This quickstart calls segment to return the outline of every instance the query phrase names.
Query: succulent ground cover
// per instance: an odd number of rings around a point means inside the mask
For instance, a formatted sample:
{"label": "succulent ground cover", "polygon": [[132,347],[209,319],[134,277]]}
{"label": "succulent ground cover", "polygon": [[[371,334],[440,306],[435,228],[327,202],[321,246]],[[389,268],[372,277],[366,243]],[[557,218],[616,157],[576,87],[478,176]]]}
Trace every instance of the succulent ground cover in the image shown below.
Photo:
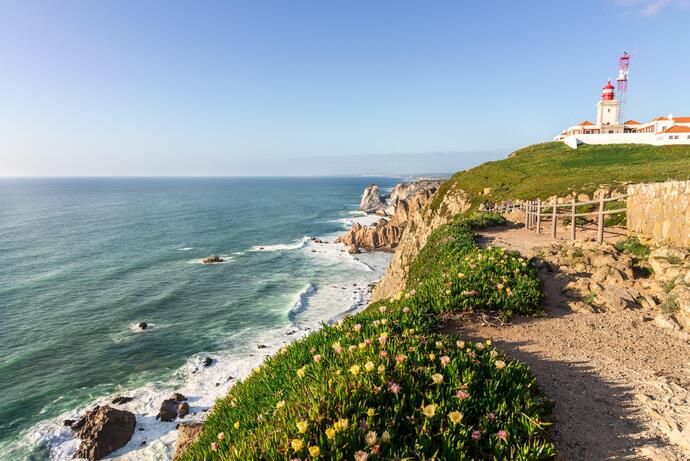
{"label": "succulent ground cover", "polygon": [[[538,282],[528,262],[500,249],[478,249],[471,228],[497,217],[457,220],[429,241],[438,247],[422,256],[426,268],[419,266],[414,273],[417,278],[404,297],[372,304],[363,312],[324,328],[290,345],[268,359],[245,380],[231,388],[227,397],[218,401],[206,421],[204,435],[182,457],[187,460],[215,459],[232,460],[314,459],[375,460],[414,459],[462,460],[479,459],[548,459],[554,456],[554,447],[543,438],[551,403],[541,395],[533,376],[523,364],[507,359],[489,343],[464,343],[456,338],[435,333],[437,312],[469,309],[472,305],[507,312],[535,312],[539,307]],[[448,286],[448,270],[454,271],[453,285]],[[468,279],[456,275],[467,266]],[[468,298],[462,292],[470,290],[478,292]],[[486,285],[477,285],[486,277]]]}

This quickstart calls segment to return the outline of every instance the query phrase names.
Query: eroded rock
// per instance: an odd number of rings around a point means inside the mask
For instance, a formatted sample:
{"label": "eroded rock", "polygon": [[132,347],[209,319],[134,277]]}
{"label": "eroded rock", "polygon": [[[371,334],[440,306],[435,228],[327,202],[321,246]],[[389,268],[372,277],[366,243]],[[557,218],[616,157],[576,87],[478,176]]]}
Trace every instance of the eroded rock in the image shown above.
{"label": "eroded rock", "polygon": [[122,447],[132,438],[136,425],[136,419],[134,413],[114,408],[107,406],[98,406],[88,412],[78,421],[71,426],[81,440],[80,445],[75,456],[92,460],[99,460]]}

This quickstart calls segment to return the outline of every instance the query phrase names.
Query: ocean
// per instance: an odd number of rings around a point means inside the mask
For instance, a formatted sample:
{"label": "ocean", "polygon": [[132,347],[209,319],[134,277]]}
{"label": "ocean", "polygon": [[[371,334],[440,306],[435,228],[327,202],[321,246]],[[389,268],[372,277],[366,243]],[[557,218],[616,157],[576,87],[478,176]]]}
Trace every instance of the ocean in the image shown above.
{"label": "ocean", "polygon": [[[364,306],[370,284],[382,276],[391,256],[385,253],[349,254],[345,246],[311,241],[310,236],[329,242],[356,221],[373,221],[356,210],[364,186],[375,181],[384,191],[399,182],[397,178],[345,177],[341,178],[154,178],[0,179],[0,460],[71,459],[79,444],[62,420],[76,418],[85,410],[121,395],[135,399],[119,407],[136,413],[138,430],[127,446],[114,454],[115,459],[170,460],[176,437],[175,423],[155,421],[161,401],[174,391],[187,395],[194,418],[200,418],[235,381],[286,343]],[[210,265],[201,264],[203,257],[219,254],[226,262]],[[144,321],[150,326],[142,332],[136,325]],[[204,368],[202,362],[208,356],[215,362]]]}

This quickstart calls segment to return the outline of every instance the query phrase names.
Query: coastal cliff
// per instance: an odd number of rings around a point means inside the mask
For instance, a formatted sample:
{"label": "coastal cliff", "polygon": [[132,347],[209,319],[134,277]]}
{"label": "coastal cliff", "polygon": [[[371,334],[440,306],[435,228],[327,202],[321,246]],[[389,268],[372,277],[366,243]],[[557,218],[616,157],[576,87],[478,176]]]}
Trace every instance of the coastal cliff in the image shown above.
{"label": "coastal cliff", "polygon": [[384,276],[374,289],[372,295],[372,300],[376,301],[396,297],[401,291],[405,289],[407,277],[410,265],[426,242],[429,236],[434,229],[449,222],[455,215],[467,212],[471,208],[470,196],[462,190],[454,187],[448,187],[444,184],[437,193],[439,200],[430,200],[420,207],[406,214],[406,225],[393,258]]}
{"label": "coastal cliff", "polygon": [[350,252],[357,252],[361,249],[367,250],[394,251],[398,244],[408,223],[431,199],[441,183],[440,181],[428,181],[424,180],[410,183],[404,183],[397,185],[386,201],[382,198],[377,185],[370,185],[364,191],[360,207],[361,211],[373,212],[384,217],[370,227],[355,223],[349,231],[335,240],[336,243],[342,243],[350,247]]}

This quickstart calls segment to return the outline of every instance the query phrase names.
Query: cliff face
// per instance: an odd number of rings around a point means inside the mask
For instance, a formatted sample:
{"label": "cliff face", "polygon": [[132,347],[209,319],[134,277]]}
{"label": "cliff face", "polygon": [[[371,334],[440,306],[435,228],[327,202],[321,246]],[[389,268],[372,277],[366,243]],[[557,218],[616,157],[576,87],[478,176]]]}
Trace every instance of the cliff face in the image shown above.
{"label": "cliff face", "polygon": [[422,189],[404,199],[399,199],[396,204],[392,205],[392,216],[389,220],[381,218],[376,224],[369,226],[363,226],[357,223],[345,234],[337,238],[335,242],[350,246],[352,253],[360,249],[370,250],[394,251],[400,241],[404,229],[412,217],[429,202],[434,193],[435,189]]}
{"label": "cliff face", "polygon": [[443,196],[432,201],[427,200],[423,205],[416,209],[407,213],[405,220],[406,224],[394,256],[383,278],[378,285],[374,288],[372,301],[380,300],[395,297],[405,289],[409,266],[424,245],[431,232],[438,227],[450,221],[456,214],[463,213],[469,210],[471,206],[469,195],[460,189],[451,189],[443,191]]}
{"label": "cliff face", "polygon": [[386,203],[381,196],[380,191],[377,185],[371,184],[365,188],[360,204],[360,210],[368,213],[372,213],[377,211],[386,207]]}

